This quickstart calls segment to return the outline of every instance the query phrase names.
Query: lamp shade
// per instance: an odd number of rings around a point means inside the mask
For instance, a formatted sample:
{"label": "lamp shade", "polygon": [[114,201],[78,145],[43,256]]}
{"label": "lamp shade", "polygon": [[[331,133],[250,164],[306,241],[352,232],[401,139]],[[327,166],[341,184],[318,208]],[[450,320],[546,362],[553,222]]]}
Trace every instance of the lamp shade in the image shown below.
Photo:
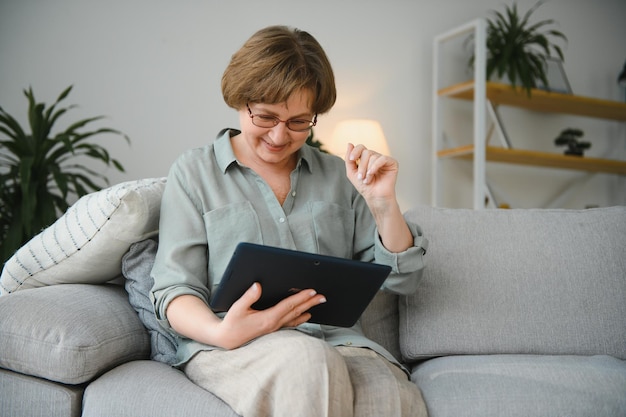
{"label": "lamp shade", "polygon": [[348,142],[356,145],[361,144],[370,149],[385,155],[390,155],[390,151],[381,126],[378,121],[366,119],[351,119],[340,122],[335,128],[331,136],[330,143],[326,144],[330,153],[343,157],[345,156]]}

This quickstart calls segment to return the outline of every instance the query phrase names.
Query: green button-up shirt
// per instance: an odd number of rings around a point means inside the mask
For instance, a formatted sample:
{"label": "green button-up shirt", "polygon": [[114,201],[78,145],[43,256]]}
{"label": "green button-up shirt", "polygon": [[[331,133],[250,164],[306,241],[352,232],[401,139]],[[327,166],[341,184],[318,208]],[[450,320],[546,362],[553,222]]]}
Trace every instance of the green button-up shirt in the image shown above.
{"label": "green button-up shirt", "polygon": [[[152,293],[157,318],[162,326],[172,331],[165,314],[169,302],[180,295],[187,294],[199,296],[208,306],[212,289],[216,288],[236,245],[242,241],[390,265],[392,272],[383,286],[384,290],[400,294],[415,292],[423,266],[423,256],[427,242],[417,225],[409,224],[414,240],[414,246],[403,253],[391,253],[382,245],[372,216],[364,200],[347,179],[343,160],[308,146],[301,147],[297,165],[291,174],[291,189],[284,203],[280,204],[268,184],[251,169],[239,163],[234,154],[230,140],[239,131],[227,129],[222,131],[214,143],[201,148],[190,150],[179,157],[170,170],[161,205],[159,247],[152,273],[155,284]],[[323,339],[332,344],[368,347],[378,352],[393,362],[398,363],[383,347],[364,337],[359,324],[350,329],[306,323],[297,329]],[[186,362],[198,351],[216,348],[179,336],[177,354],[179,364]]]}

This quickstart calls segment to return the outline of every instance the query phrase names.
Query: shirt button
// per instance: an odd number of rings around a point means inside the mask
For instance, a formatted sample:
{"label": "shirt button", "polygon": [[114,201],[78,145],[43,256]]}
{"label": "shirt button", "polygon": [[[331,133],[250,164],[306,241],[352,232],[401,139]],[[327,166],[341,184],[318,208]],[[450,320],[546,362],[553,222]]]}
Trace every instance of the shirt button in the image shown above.
{"label": "shirt button", "polygon": [[344,344],[347,346],[351,346],[352,344],[353,343],[349,341]]}
{"label": "shirt button", "polygon": [[296,195],[296,191],[293,191],[291,195],[293,196],[291,197],[295,197]]}
{"label": "shirt button", "polygon": [[285,218],[284,217],[280,217],[279,220],[280,223],[284,223],[285,222]]}

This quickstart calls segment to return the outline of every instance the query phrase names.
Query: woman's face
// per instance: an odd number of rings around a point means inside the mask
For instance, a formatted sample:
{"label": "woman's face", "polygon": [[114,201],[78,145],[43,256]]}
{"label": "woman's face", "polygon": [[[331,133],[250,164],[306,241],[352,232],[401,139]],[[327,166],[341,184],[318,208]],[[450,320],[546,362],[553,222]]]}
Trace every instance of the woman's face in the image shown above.
{"label": "woman's face", "polygon": [[309,134],[309,130],[298,132],[288,129],[285,122],[280,122],[274,127],[257,127],[250,116],[251,111],[257,124],[262,116],[272,116],[283,121],[298,119],[312,121],[315,115],[309,107],[312,101],[311,92],[307,90],[301,90],[290,96],[286,102],[277,104],[249,103],[250,112],[246,108],[240,109],[240,124],[244,140],[247,146],[246,155],[251,158],[257,163],[263,165],[268,164],[278,167],[282,164],[287,166],[295,161],[295,153],[304,145]]}

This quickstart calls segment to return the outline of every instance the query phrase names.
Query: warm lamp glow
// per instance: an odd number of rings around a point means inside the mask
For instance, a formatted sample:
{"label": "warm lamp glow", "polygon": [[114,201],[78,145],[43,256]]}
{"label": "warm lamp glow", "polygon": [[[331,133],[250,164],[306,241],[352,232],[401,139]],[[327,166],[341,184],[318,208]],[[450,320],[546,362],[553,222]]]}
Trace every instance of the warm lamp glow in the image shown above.
{"label": "warm lamp glow", "polygon": [[367,148],[384,155],[390,155],[389,148],[380,123],[374,120],[362,119],[353,119],[340,122],[332,133],[330,142],[326,145],[330,153],[343,157],[345,157],[348,142],[355,145],[362,144]]}

